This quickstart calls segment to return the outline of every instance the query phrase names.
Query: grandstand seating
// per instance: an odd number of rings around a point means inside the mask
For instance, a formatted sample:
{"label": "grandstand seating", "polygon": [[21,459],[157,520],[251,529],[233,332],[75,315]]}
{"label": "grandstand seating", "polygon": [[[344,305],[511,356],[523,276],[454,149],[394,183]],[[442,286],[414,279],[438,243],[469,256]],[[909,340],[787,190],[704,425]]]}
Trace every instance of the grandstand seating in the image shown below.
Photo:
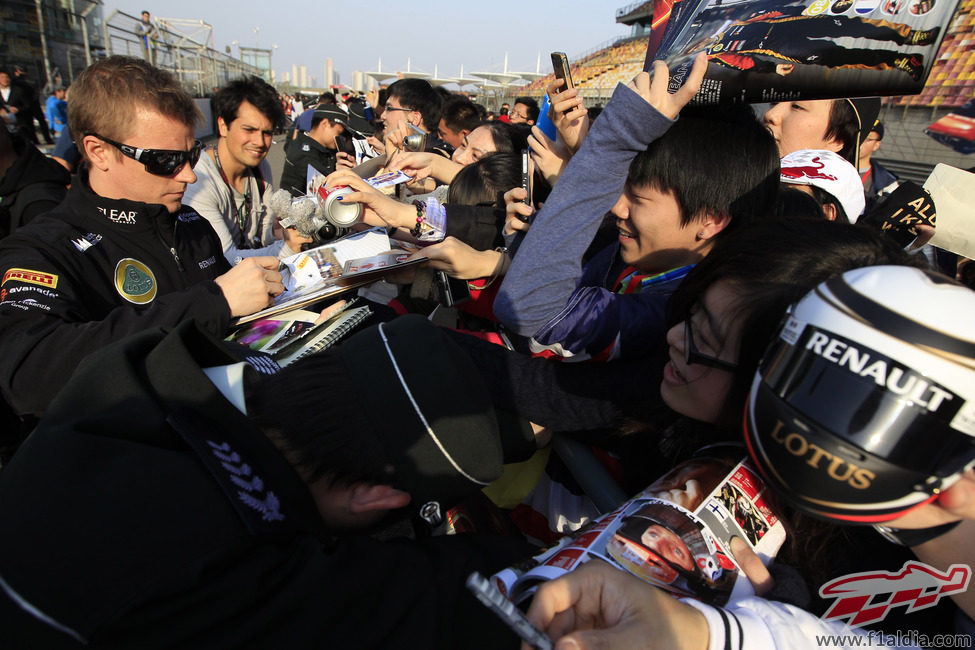
{"label": "grandstand seating", "polygon": [[[574,83],[577,87],[586,88],[613,89],[619,81],[628,81],[642,70],[647,48],[647,37],[640,37],[621,41],[609,47],[591,54],[575,62],[570,62],[570,69]],[[547,85],[554,79],[554,75],[550,74],[536,80],[522,89],[527,95],[542,94]]]}
{"label": "grandstand seating", "polygon": [[893,100],[896,105],[907,106],[950,107],[960,106],[975,96],[975,0],[962,0],[958,10],[948,29],[925,87],[919,95],[899,97]]}

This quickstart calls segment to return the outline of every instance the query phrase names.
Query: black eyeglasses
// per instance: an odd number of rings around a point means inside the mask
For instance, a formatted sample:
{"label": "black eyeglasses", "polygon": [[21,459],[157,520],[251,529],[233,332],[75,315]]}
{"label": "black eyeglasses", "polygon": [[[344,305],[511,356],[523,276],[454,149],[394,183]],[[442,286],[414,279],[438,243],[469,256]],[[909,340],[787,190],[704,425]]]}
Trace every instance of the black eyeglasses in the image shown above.
{"label": "black eyeglasses", "polygon": [[400,107],[396,107],[388,106],[388,104],[385,108],[386,111],[397,111],[412,112],[417,109]]}
{"label": "black eyeglasses", "polygon": [[172,176],[179,172],[188,161],[191,168],[199,161],[204,144],[197,139],[189,151],[156,149],[142,149],[123,144],[94,133],[85,133],[97,138],[115,147],[124,155],[141,163],[150,174],[161,176]]}
{"label": "black eyeglasses", "polygon": [[685,359],[688,364],[697,364],[728,371],[735,371],[738,367],[737,363],[728,362],[719,358],[701,353],[698,349],[694,341],[691,325],[691,318],[688,316],[684,321],[684,339]]}

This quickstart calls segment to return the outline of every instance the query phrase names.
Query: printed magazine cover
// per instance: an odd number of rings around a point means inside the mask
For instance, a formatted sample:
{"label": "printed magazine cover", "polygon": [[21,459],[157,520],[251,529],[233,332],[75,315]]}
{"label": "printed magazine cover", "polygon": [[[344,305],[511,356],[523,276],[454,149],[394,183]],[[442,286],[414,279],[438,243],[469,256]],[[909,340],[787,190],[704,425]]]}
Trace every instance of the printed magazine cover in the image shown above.
{"label": "printed magazine cover", "polygon": [[729,550],[731,538],[736,536],[745,541],[766,564],[775,556],[785,539],[784,527],[767,503],[764,485],[748,461],[715,456],[702,456],[682,463],[631,499],[522,565],[500,571],[490,579],[500,592],[517,604],[528,598],[542,582],[554,579],[595,558],[605,561],[677,596],[691,596],[711,604],[720,605],[754,593],[747,579],[740,571]]}
{"label": "printed magazine cover", "polygon": [[959,0],[677,0],[662,0],[656,5],[646,64],[647,70],[655,59],[664,59],[671,71],[671,91],[676,90],[686,78],[696,52],[707,51],[708,69],[701,89],[693,101],[701,104],[766,102],[787,100],[919,94],[934,62],[950,17],[955,13]]}

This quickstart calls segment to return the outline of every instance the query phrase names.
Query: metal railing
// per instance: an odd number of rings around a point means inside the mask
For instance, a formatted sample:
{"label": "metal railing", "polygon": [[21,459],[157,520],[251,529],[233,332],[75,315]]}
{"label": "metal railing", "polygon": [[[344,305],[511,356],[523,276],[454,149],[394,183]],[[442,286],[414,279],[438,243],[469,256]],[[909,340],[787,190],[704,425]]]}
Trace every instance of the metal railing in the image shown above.
{"label": "metal railing", "polygon": [[157,66],[174,74],[188,91],[198,97],[205,96],[232,79],[247,75],[267,76],[265,71],[235,58],[189,36],[169,29],[165,21],[156,19],[153,23],[155,30],[152,38],[142,36],[136,31],[141,19],[117,10],[103,22],[104,41],[107,55],[125,55],[144,58]]}

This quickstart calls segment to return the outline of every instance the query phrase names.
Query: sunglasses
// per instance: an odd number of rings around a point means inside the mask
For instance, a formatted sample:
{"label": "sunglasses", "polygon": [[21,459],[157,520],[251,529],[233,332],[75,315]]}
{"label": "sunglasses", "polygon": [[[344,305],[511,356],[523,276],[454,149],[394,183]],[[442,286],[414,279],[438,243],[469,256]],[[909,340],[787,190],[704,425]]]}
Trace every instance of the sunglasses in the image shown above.
{"label": "sunglasses", "polygon": [[684,339],[685,359],[688,364],[697,364],[728,371],[735,371],[738,367],[737,363],[730,362],[700,352],[695,343],[692,332],[690,316],[684,320]]}
{"label": "sunglasses", "polygon": [[148,173],[160,176],[172,176],[179,172],[187,162],[192,169],[198,161],[205,145],[197,139],[189,151],[156,149],[141,149],[117,142],[94,133],[85,133],[97,138],[115,147],[124,155],[142,164]]}

